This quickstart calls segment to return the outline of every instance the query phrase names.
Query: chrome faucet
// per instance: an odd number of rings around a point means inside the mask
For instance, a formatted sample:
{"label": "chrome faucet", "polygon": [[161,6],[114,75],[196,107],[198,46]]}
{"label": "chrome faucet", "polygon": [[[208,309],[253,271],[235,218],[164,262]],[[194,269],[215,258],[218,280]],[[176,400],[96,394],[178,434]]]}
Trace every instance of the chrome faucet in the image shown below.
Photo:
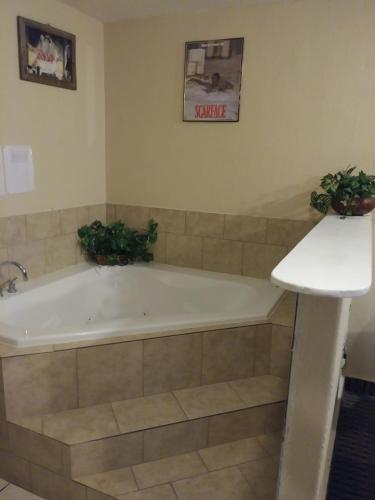
{"label": "chrome faucet", "polygon": [[[7,260],[0,263],[0,268],[4,265],[12,265],[16,267],[21,271],[23,278],[24,282],[28,280],[28,274],[26,268],[18,262],[14,261]],[[15,281],[17,280],[17,276],[16,278],[9,279],[4,282],[0,284],[0,296],[3,296],[3,290],[6,285],[8,285],[7,292],[9,293],[13,293],[17,292]]]}

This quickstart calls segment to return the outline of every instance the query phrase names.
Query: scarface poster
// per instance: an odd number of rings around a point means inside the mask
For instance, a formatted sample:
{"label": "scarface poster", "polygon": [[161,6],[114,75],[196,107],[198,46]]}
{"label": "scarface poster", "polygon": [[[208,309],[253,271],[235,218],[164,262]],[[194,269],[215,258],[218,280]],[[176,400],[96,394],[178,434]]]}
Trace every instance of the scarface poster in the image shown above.
{"label": "scarface poster", "polygon": [[243,53],[244,39],[240,38],[227,39],[204,41],[187,42],[185,46],[185,68],[183,121],[191,121],[239,122],[240,97]]}

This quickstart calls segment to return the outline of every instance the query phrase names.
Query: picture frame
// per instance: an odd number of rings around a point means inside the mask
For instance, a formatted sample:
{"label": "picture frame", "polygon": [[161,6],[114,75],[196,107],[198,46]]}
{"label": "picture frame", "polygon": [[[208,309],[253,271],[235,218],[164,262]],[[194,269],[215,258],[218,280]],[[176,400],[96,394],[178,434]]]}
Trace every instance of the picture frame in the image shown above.
{"label": "picture frame", "polygon": [[239,122],[242,73],[244,41],[244,37],[185,42],[184,82],[183,103],[183,122]]}
{"label": "picture frame", "polygon": [[17,17],[18,35],[19,61],[20,78],[27,81],[41,84],[54,86],[65,89],[73,90],[77,90],[76,61],[76,37],[72,34],[42,23],[19,16]]}

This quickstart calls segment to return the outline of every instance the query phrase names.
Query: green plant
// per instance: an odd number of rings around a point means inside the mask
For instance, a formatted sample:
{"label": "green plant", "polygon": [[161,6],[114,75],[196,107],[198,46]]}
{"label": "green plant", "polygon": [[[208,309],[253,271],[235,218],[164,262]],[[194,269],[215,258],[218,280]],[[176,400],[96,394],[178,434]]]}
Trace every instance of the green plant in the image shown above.
{"label": "green plant", "polygon": [[311,193],[310,206],[325,215],[331,207],[343,215],[359,215],[368,211],[362,205],[363,200],[373,199],[375,192],[375,176],[367,174],[361,170],[357,175],[352,175],[356,167],[352,167],[345,170],[342,170],[334,174],[327,174],[321,180],[320,186],[326,193],[318,193],[315,191]]}
{"label": "green plant", "polygon": [[148,262],[153,260],[153,255],[150,251],[150,246],[157,241],[157,224],[152,218],[148,223],[148,229],[142,232],[126,227],[126,225],[120,221],[106,225],[97,220],[90,225],[86,225],[77,230],[81,246],[91,258],[110,265],[121,264],[123,265],[138,260],[142,260]]}

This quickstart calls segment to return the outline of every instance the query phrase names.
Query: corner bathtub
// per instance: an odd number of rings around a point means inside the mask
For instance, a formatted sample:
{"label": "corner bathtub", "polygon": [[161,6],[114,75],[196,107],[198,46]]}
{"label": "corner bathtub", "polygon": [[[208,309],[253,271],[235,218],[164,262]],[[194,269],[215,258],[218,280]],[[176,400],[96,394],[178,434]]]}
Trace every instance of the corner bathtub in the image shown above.
{"label": "corner bathtub", "polygon": [[121,267],[99,267],[84,263],[27,282],[18,284],[18,293],[0,296],[0,342],[18,347],[50,345],[127,336],[132,339],[148,336],[158,336],[161,332],[190,331],[235,325],[253,324],[265,322],[283,292],[266,280],[201,271],[158,264],[138,264]]}

